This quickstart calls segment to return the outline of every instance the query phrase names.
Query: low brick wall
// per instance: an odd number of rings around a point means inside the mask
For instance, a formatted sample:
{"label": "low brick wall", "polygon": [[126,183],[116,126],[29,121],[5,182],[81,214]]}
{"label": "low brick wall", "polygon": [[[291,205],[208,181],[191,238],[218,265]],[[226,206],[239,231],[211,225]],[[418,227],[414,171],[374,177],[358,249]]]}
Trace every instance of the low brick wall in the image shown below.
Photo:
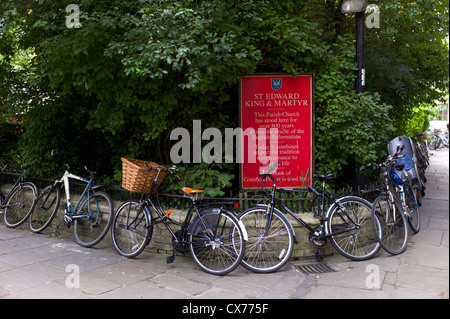
{"label": "low brick wall", "polygon": [[[291,259],[295,260],[303,258],[310,258],[315,257],[319,249],[309,241],[309,231],[291,217],[287,216],[294,228],[298,244],[295,244],[293,253]],[[147,250],[162,254],[171,255],[172,253],[171,235],[162,222],[154,226],[152,239],[147,248]],[[179,222],[183,221],[187,212],[185,211],[172,210],[171,218]],[[318,225],[318,219],[314,218],[313,214],[302,214],[301,218],[309,223]],[[331,244],[327,243],[320,252],[323,254],[330,255],[334,253],[335,251]],[[180,229],[175,225],[171,225],[174,231]]]}
{"label": "low brick wall", "polygon": [[[319,249],[309,241],[309,231],[290,216],[287,216],[294,228],[298,243],[294,245],[294,250],[291,259],[293,260],[315,258]],[[172,251],[171,235],[162,222],[154,226],[152,239],[146,250],[160,254],[171,255]],[[44,231],[45,234],[56,237],[60,236],[64,237],[73,236],[73,230],[65,227],[63,220],[63,209],[65,202],[65,194],[62,192],[60,208],[51,226]],[[319,219],[314,217],[313,213],[303,213],[299,216],[306,222],[313,227],[318,226]],[[187,212],[182,210],[172,210],[171,218],[179,222],[183,221]],[[336,252],[329,242],[321,250],[321,255],[330,255]],[[109,245],[111,241],[110,231],[102,241],[101,245]],[[10,191],[11,185],[2,185],[1,188],[5,195]],[[74,206],[79,199],[79,195],[72,195],[71,201]],[[114,201],[114,208],[116,209],[123,203],[120,201]],[[174,232],[179,229],[177,225],[173,225]],[[22,227],[28,229],[28,221]],[[178,251],[176,254],[179,255]]]}

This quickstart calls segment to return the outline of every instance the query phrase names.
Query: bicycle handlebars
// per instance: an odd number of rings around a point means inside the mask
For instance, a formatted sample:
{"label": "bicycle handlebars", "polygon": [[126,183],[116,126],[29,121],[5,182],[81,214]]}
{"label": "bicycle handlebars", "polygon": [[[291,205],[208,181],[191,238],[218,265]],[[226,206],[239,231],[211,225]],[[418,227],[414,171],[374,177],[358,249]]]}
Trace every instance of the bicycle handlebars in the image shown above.
{"label": "bicycle handlebars", "polygon": [[[386,167],[391,163],[395,162],[399,159],[405,158],[405,155],[396,153],[396,155],[390,156],[383,162],[379,164],[377,163],[370,163],[360,167],[359,170],[360,171],[364,169],[372,166],[379,167]],[[404,164],[399,164],[396,168],[400,170],[404,169],[403,168],[402,165],[404,166]]]}
{"label": "bicycle handlebars", "polygon": [[161,171],[167,171],[174,175],[179,179],[181,179],[176,173],[186,174],[184,173],[186,172],[179,170],[174,164],[173,166],[168,168],[160,167],[156,167],[150,166],[146,163],[144,163],[144,164],[148,170],[152,170],[153,169]]}
{"label": "bicycle handlebars", "polygon": [[[54,150],[52,150],[51,153],[51,157],[56,159],[61,162],[65,167],[66,165],[67,170],[70,170],[72,166],[73,167],[79,168],[78,166],[65,160],[55,154]],[[91,176],[92,177],[97,174],[97,173],[98,172],[89,170],[86,166],[83,166],[83,167]]]}

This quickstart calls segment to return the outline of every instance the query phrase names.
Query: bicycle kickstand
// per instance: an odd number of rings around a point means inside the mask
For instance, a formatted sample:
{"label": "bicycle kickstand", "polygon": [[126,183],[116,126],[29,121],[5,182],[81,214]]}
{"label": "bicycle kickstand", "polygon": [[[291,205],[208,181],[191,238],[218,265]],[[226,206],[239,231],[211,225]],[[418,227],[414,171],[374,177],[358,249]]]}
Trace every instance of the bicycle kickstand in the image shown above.
{"label": "bicycle kickstand", "polygon": [[167,264],[170,264],[174,262],[175,258],[175,249],[173,248],[172,256],[167,256],[166,259]]}
{"label": "bicycle kickstand", "polygon": [[317,252],[316,252],[315,256],[320,262],[323,258],[322,249],[320,248],[318,248]]}

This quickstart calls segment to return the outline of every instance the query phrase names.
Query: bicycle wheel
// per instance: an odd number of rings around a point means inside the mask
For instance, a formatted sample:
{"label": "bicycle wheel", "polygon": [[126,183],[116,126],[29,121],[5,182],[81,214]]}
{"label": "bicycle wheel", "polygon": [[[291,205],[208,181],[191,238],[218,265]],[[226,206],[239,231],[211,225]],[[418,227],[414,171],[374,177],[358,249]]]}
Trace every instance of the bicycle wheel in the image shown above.
{"label": "bicycle wheel", "polygon": [[[402,208],[396,201],[392,201],[388,194],[377,197],[375,200],[372,207],[372,215],[376,215],[378,217],[379,223],[373,225],[374,232],[383,249],[392,254],[396,255],[402,253],[406,248],[408,234],[406,220]],[[373,217],[372,220],[376,220]]]}
{"label": "bicycle wheel", "polygon": [[421,223],[419,207],[420,205],[420,194],[418,189],[413,189],[408,183],[404,187],[404,192],[405,200],[407,208],[407,220],[409,225],[411,229],[414,233],[418,233],[420,230]]}
{"label": "bicycle wheel", "polygon": [[327,234],[334,248],[342,255],[352,260],[359,261],[370,259],[379,251],[380,246],[374,234],[372,226],[372,221],[378,223],[377,218],[372,218],[370,203],[360,197],[348,196],[337,201],[327,212]]}
{"label": "bicycle wheel", "polygon": [[34,184],[28,183],[22,183],[9,194],[4,209],[4,221],[6,226],[10,228],[18,227],[25,222],[32,212],[36,204],[36,189]]}
{"label": "bicycle wheel", "polygon": [[84,199],[77,211],[76,215],[86,215],[86,217],[74,218],[74,235],[77,243],[84,247],[91,247],[97,244],[104,238],[110,227],[112,222],[114,211],[112,200],[106,193],[100,192],[94,192]]}
{"label": "bicycle wheel", "polygon": [[285,265],[292,255],[294,244],[294,238],[291,225],[287,218],[277,209],[273,210],[272,220],[265,237],[264,234],[267,222],[268,208],[262,207],[253,207],[240,214],[238,218],[242,221],[246,229],[248,236],[248,240],[246,244],[246,251],[243,259],[241,263],[246,269],[259,273],[269,273],[277,271]]}
{"label": "bicycle wheel", "polygon": [[151,214],[147,214],[143,208],[140,209],[140,202],[134,200],[130,200],[123,203],[118,209],[114,216],[111,233],[113,244],[116,250],[121,255],[130,258],[136,257],[138,255],[142,252],[152,237],[153,227],[151,218]]}
{"label": "bicycle wheel", "polygon": [[201,211],[199,215],[189,227],[189,249],[192,256],[199,267],[204,271],[210,274],[217,275],[224,275],[234,270],[240,263],[244,255],[246,244],[244,234],[244,230],[240,227],[238,219],[232,213],[219,209],[209,209],[205,211]]}
{"label": "bicycle wheel", "polygon": [[40,233],[50,225],[56,214],[58,210],[61,196],[60,188],[52,185],[49,185],[41,191],[38,197],[37,202],[35,208],[32,213],[29,220],[29,226],[31,231],[36,233]]}

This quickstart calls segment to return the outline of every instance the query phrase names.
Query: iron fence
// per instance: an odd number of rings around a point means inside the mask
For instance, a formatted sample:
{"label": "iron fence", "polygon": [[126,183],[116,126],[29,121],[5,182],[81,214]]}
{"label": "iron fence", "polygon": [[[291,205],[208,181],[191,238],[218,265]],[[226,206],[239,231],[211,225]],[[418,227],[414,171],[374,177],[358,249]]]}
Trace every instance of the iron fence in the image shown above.
{"label": "iron fence", "polygon": [[[257,204],[267,203],[269,200],[270,190],[266,189],[260,189],[256,191],[240,192],[234,196],[231,192],[229,196],[221,197],[214,197],[202,196],[202,203],[216,203],[220,202],[224,207],[237,213],[241,212]],[[289,209],[300,214],[307,213],[315,213],[319,211],[321,202],[321,197],[305,189],[292,192],[277,192],[277,196]],[[357,177],[358,184],[355,191],[347,191],[343,190],[337,191],[333,190],[331,196],[335,198],[350,195],[358,195],[372,202],[378,194],[379,172],[375,169],[366,169],[363,175],[361,172]],[[189,205],[190,199],[183,195],[173,193],[169,194],[160,194],[160,201],[163,208],[168,209],[172,208],[187,209]],[[113,185],[107,185],[107,192],[114,201],[123,201],[131,199],[137,200],[146,198],[148,194],[133,193],[120,187]],[[52,183],[55,179],[25,176],[24,180],[34,183],[40,190]],[[5,184],[13,184],[21,174],[13,172],[2,172],[0,175],[0,185]],[[70,190],[72,194],[81,194],[87,185],[70,179]]]}

